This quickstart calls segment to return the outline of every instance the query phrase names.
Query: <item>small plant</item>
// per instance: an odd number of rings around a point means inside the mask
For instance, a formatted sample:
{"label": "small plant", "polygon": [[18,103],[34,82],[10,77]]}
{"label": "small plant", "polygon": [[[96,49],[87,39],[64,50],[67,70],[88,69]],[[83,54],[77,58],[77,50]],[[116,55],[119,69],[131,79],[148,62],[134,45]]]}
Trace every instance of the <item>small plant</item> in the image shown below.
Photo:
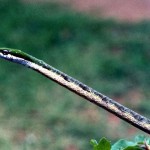
{"label": "small plant", "polygon": [[123,139],[118,140],[117,142],[112,145],[111,146],[111,142],[105,138],[101,138],[99,142],[98,143],[95,139],[91,139],[91,141],[90,142],[93,147],[93,150],[150,150],[150,138],[146,138],[145,136],[141,135],[137,136],[136,136],[133,141],[130,141]]}

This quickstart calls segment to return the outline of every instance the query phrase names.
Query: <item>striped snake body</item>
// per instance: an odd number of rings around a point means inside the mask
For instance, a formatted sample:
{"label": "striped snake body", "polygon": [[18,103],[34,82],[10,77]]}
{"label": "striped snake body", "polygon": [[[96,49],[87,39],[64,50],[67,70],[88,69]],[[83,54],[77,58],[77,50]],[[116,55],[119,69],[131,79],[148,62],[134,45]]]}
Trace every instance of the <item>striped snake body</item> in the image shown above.
{"label": "striped snake body", "polygon": [[77,80],[58,70],[54,68],[42,61],[34,57],[19,50],[12,49],[6,48],[0,48],[0,58],[3,58],[10,61],[21,64],[30,68],[40,73],[54,81],[70,90],[79,95],[83,97],[87,100],[103,108],[129,123],[138,128],[144,131],[149,134],[150,134],[150,120],[147,118],[133,111],[117,102],[102,94],[84,84]]}

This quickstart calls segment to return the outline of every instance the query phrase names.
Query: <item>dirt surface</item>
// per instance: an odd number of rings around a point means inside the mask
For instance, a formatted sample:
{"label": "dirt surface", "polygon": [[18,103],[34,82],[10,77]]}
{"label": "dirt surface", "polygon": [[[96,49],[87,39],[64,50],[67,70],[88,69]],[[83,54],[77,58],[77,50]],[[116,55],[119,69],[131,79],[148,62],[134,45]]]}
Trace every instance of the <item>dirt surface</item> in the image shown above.
{"label": "dirt surface", "polygon": [[113,18],[121,21],[125,21],[136,22],[144,20],[150,20],[150,0],[23,0],[21,1],[28,2],[49,2],[47,3],[52,2],[64,3],[69,4],[65,7],[69,7],[68,6],[77,11],[85,12],[91,14],[93,14],[97,16],[108,18]]}
{"label": "dirt surface", "polygon": [[[79,11],[81,11],[93,13],[98,16],[101,16],[109,18],[114,18],[123,21],[137,21],[146,20],[150,20],[150,0],[68,0],[68,3],[75,9]],[[63,1],[65,0],[60,0]]]}

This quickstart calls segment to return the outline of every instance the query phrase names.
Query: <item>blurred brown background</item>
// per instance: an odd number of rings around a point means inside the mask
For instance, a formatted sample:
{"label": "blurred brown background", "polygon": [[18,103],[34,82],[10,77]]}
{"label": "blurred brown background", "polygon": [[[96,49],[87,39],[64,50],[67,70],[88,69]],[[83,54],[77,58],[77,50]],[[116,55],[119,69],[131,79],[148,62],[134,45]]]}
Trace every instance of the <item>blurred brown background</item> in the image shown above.
{"label": "blurred brown background", "polygon": [[[69,4],[72,8],[76,10],[81,11],[88,13],[91,13],[97,16],[103,16],[109,18],[114,18],[121,21],[127,21],[134,22],[150,19],[150,1],[148,0],[32,0],[33,3],[34,2],[59,2]],[[26,1],[31,2],[31,1],[27,0],[23,0]]]}

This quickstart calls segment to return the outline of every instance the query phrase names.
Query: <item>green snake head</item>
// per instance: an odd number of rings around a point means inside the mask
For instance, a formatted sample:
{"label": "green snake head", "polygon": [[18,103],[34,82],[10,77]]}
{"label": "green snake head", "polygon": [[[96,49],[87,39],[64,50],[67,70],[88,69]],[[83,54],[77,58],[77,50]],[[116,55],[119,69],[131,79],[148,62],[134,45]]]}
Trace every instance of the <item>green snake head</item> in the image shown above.
{"label": "green snake head", "polygon": [[7,48],[0,48],[0,58],[2,58],[16,63],[20,63],[26,66],[28,66],[27,63],[34,63],[42,66],[46,68],[49,68],[47,64],[41,60],[38,59],[28,54],[21,51],[22,50]]}
{"label": "green snake head", "polygon": [[25,53],[20,50],[8,48],[0,48],[0,57],[4,58],[12,56],[14,56],[24,59],[30,60],[31,59],[29,55]]}
{"label": "green snake head", "polygon": [[19,60],[24,60],[29,61],[34,63],[38,63],[39,61],[34,57],[28,54],[21,51],[22,50],[7,48],[0,48],[0,58],[3,58],[11,61],[16,62]]}

